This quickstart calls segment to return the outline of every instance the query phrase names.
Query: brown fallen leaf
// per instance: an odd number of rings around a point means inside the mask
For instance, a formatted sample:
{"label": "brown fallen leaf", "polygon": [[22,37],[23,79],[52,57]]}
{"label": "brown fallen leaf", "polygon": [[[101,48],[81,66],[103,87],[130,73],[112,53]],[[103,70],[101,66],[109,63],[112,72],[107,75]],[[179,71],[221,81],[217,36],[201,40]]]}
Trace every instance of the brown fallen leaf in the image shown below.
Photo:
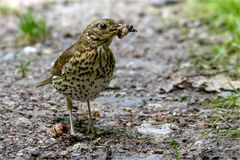
{"label": "brown fallen leaf", "polygon": [[55,124],[53,128],[55,133],[55,137],[57,138],[61,136],[63,133],[67,133],[68,131],[69,130],[67,125],[62,123],[57,123],[59,124]]}
{"label": "brown fallen leaf", "polygon": [[93,117],[100,117],[100,112],[98,111],[94,111],[93,113]]}
{"label": "brown fallen leaf", "polygon": [[203,76],[191,78],[188,79],[188,82],[191,83],[194,88],[202,88],[206,91],[211,92],[220,92],[221,90],[232,91],[240,88],[240,81],[233,81],[229,78],[224,75],[220,74],[221,75],[218,75],[210,77],[203,77]]}
{"label": "brown fallen leaf", "polygon": [[58,123],[53,126],[54,127],[49,128],[45,127],[45,129],[47,132],[48,133],[54,137],[54,138],[58,138],[64,133],[68,133],[69,129],[67,125],[67,124],[62,123]]}

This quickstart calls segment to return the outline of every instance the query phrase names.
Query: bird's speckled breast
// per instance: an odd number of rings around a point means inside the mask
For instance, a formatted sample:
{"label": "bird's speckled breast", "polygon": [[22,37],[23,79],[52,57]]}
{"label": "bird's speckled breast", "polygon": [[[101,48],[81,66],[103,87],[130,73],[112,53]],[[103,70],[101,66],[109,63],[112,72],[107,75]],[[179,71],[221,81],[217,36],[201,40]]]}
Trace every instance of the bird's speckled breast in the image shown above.
{"label": "bird's speckled breast", "polygon": [[115,59],[113,53],[108,47],[100,46],[98,48],[87,53],[83,54],[78,53],[65,65],[63,70],[63,74],[59,76],[53,76],[52,81],[53,85],[59,92],[76,100],[84,101],[91,100],[97,97],[99,93],[107,87],[110,82],[112,78],[115,67]]}

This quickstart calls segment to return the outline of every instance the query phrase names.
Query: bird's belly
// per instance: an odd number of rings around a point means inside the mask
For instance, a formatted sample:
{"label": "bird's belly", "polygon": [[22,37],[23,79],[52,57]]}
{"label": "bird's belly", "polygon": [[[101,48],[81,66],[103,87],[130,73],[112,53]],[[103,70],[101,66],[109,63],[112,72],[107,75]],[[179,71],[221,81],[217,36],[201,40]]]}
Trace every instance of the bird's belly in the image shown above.
{"label": "bird's belly", "polygon": [[94,74],[86,76],[77,77],[76,75],[68,75],[64,77],[60,77],[56,76],[53,77],[53,86],[61,93],[72,98],[73,99],[83,101],[91,100],[97,97],[101,91],[105,89],[108,85],[110,82],[112,78],[113,72],[112,72],[107,75],[101,77],[97,76]]}

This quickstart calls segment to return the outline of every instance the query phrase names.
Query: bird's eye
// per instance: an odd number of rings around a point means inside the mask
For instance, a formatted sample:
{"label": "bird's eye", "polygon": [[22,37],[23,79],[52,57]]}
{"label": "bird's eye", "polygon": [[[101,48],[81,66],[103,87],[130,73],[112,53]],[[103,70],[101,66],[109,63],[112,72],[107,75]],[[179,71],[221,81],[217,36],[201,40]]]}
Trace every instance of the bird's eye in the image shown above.
{"label": "bird's eye", "polygon": [[99,26],[100,29],[105,30],[107,27],[108,26],[104,23],[101,23]]}

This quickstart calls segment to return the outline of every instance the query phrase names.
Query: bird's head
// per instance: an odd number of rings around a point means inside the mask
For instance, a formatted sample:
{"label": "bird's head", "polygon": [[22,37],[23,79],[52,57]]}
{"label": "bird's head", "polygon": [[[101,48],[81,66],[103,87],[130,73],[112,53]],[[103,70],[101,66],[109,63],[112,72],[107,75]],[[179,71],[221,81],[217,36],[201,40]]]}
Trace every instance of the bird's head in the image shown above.
{"label": "bird's head", "polygon": [[136,32],[136,30],[131,26],[125,24],[121,24],[112,19],[101,19],[94,21],[90,24],[87,27],[83,32],[81,35],[81,39],[82,39],[90,45],[94,46],[98,46],[103,44],[110,45],[111,42],[114,36],[118,35],[119,38],[121,38],[128,34],[130,32]]}

